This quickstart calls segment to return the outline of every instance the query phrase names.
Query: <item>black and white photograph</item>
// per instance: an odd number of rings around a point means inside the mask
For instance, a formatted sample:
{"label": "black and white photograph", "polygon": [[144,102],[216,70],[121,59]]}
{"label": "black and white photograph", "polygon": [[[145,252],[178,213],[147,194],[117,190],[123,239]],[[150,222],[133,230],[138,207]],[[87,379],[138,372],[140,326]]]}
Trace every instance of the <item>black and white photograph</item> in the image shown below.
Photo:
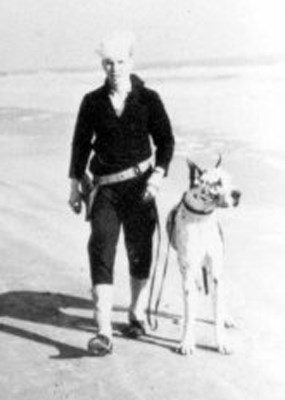
{"label": "black and white photograph", "polygon": [[285,32],[283,0],[8,0],[0,4],[0,322],[0,398],[6,400],[254,400],[285,400],[285,296],[285,217]]}

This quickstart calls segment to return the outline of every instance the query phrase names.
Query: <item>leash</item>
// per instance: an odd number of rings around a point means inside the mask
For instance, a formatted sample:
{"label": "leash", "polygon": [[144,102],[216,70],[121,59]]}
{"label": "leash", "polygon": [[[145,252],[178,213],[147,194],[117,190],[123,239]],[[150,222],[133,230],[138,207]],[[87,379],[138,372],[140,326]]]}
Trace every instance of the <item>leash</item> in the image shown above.
{"label": "leash", "polygon": [[163,269],[163,274],[161,280],[160,286],[155,304],[153,314],[155,318],[154,321],[154,325],[152,324],[151,317],[151,307],[152,299],[154,288],[154,283],[156,279],[156,270],[153,276],[152,282],[150,299],[148,311],[148,322],[152,330],[156,330],[158,327],[158,321],[157,319],[159,306],[161,301],[163,289],[166,278],[168,267],[169,254],[170,246],[170,240],[167,248],[167,252],[165,261]]}
{"label": "leash", "polygon": [[152,311],[151,310],[151,306],[154,293],[155,282],[157,278],[157,274],[159,261],[160,252],[161,244],[161,227],[157,208],[156,206],[155,211],[155,215],[157,231],[158,239],[157,245],[155,262],[153,268],[153,272],[150,287],[149,297],[148,304],[146,312],[147,317],[147,321],[152,330],[156,330],[158,325],[157,320],[156,318],[154,325],[151,318]]}
{"label": "leash", "polygon": [[[161,244],[161,227],[157,210],[156,211],[156,221],[158,233],[158,249],[156,256],[156,260],[154,265],[152,278],[150,287],[150,291],[148,305],[146,313],[147,315],[147,319],[148,323],[152,330],[156,330],[158,327],[158,322],[157,318],[163,290],[168,268],[170,248],[170,246],[175,224],[175,218],[178,210],[182,202],[182,200],[176,207],[171,219],[170,226],[169,235],[166,254],[161,281],[158,293],[153,312],[151,310],[152,303],[154,294],[155,282],[157,280],[157,276],[159,257],[160,250]],[[151,314],[153,314],[155,318],[154,319],[154,324],[151,318]]]}

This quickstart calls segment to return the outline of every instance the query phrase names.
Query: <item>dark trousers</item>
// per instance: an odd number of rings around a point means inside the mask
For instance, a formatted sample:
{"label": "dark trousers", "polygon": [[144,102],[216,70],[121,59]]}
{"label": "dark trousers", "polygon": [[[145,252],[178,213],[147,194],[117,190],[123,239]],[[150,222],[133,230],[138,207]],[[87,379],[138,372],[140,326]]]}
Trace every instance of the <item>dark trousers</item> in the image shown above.
{"label": "dark trousers", "polygon": [[121,227],[123,228],[126,249],[129,262],[130,274],[133,277],[139,279],[145,279],[149,277],[152,259],[152,248],[157,212],[155,202],[144,202],[142,198],[149,173],[143,175],[127,181],[101,187],[94,202],[91,218],[91,233],[88,245],[92,284],[113,284],[115,255]]}

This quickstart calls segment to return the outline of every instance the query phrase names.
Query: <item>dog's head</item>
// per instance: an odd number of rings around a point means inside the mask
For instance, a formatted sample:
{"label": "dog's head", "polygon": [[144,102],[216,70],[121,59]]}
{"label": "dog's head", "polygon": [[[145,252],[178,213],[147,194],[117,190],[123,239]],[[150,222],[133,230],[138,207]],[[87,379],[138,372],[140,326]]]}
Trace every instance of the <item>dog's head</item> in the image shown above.
{"label": "dog's head", "polygon": [[241,192],[235,188],[232,184],[230,176],[221,167],[221,155],[214,168],[203,170],[194,163],[188,159],[187,161],[190,175],[190,184],[189,191],[193,200],[199,205],[208,208],[237,206],[239,203]]}

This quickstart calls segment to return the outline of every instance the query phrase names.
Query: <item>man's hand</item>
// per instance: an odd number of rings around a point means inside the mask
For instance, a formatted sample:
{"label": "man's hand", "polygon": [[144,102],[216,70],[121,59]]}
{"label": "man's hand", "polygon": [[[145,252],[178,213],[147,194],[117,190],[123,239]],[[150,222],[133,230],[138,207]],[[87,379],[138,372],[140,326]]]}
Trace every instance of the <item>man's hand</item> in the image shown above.
{"label": "man's hand", "polygon": [[159,191],[160,186],[164,175],[164,169],[160,167],[156,167],[149,178],[147,182],[146,188],[143,196],[143,200],[147,202],[150,201],[155,200],[156,197]]}
{"label": "man's hand", "polygon": [[80,191],[80,183],[78,180],[74,179],[72,179],[71,182],[71,187],[69,200],[68,202],[73,211],[77,214],[78,214],[81,212],[82,206],[82,195]]}

